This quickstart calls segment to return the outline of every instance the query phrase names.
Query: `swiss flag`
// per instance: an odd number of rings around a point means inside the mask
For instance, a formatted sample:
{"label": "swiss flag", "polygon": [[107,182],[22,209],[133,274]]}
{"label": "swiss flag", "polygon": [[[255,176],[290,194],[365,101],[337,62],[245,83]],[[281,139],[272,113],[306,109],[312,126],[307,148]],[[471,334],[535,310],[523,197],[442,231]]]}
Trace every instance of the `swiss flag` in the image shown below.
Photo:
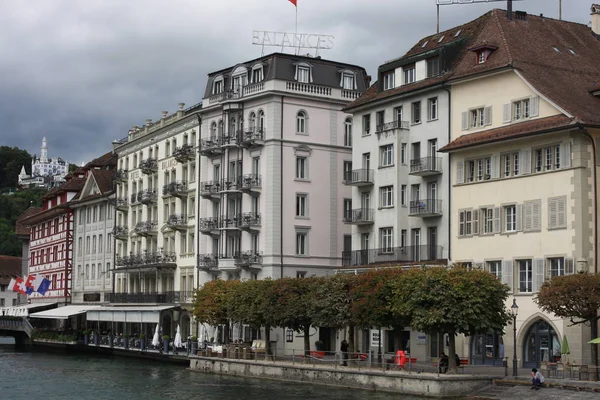
{"label": "swiss flag", "polygon": [[295,6],[297,7],[297,0],[287,0],[290,2]]}
{"label": "swiss flag", "polygon": [[25,281],[25,283],[26,287],[30,288],[34,288],[34,285],[35,275],[28,275]]}
{"label": "swiss flag", "polygon": [[13,290],[24,295],[28,294],[27,293],[27,289],[26,284],[24,279],[20,277],[19,277],[15,279],[15,283],[16,283]]}

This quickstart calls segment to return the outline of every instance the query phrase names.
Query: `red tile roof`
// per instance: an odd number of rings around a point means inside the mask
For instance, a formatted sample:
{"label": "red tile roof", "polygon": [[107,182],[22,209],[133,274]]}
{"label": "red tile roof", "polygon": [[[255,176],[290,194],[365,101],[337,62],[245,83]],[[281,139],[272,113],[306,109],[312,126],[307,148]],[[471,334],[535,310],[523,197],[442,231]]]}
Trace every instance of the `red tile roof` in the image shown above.
{"label": "red tile roof", "polygon": [[0,285],[8,285],[12,278],[22,275],[22,257],[0,256]]}
{"label": "red tile roof", "polygon": [[25,226],[22,222],[25,219],[42,211],[42,207],[30,207],[22,213],[17,219],[15,228],[15,232],[17,236],[30,236],[30,229]]}

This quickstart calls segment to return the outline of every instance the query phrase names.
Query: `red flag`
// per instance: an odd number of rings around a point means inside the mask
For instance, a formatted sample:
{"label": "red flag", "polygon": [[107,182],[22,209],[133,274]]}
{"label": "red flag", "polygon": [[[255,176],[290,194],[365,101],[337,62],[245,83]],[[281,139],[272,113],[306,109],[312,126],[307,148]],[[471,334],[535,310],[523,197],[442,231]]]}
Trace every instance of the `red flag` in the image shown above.
{"label": "red flag", "polygon": [[290,2],[295,6],[297,7],[297,0],[287,0]]}
{"label": "red flag", "polygon": [[22,294],[25,295],[27,294],[27,291],[24,278],[18,277],[15,280],[16,284],[14,285],[13,290]]}

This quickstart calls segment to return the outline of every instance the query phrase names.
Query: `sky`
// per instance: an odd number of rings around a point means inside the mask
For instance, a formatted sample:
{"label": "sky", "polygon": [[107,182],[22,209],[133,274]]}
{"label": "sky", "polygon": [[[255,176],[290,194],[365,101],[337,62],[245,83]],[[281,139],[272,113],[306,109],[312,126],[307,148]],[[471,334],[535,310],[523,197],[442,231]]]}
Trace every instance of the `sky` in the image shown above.
{"label": "sky", "polygon": [[[111,141],[125,137],[132,125],[143,125],[147,117],[158,121],[163,110],[174,112],[181,101],[188,107],[202,101],[207,74],[261,56],[261,47],[252,45],[252,30],[295,32],[295,6],[286,0],[0,0],[0,145],[16,146],[38,155],[43,135],[47,137],[49,156],[62,158],[77,164],[88,161],[111,150]],[[373,77],[381,63],[401,56],[421,38],[436,33],[436,0],[298,0],[298,32],[335,35],[334,49],[321,51],[323,58],[364,66]],[[494,8],[506,8],[506,1],[479,4],[444,6],[440,8],[440,29],[444,30],[469,21]],[[559,0],[516,0],[513,9],[558,19]],[[594,0],[563,0],[563,19],[588,24],[590,20],[590,7]]]}

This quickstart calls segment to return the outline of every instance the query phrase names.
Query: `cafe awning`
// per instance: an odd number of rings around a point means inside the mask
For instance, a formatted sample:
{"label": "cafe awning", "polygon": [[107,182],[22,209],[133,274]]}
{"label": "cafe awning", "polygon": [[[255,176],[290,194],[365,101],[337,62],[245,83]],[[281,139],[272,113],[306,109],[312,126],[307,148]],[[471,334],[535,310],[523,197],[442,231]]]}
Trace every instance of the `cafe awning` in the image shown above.
{"label": "cafe awning", "polygon": [[114,322],[143,323],[159,323],[160,319],[160,312],[174,308],[176,307],[172,305],[167,305],[163,306],[158,306],[116,307],[106,307],[96,308],[87,312],[87,321]]}
{"label": "cafe awning", "polygon": [[82,314],[87,312],[92,309],[98,308],[97,304],[93,306],[87,305],[71,305],[44,311],[39,312],[28,315],[32,318],[53,319],[58,319],[62,320],[70,318],[72,316]]}

